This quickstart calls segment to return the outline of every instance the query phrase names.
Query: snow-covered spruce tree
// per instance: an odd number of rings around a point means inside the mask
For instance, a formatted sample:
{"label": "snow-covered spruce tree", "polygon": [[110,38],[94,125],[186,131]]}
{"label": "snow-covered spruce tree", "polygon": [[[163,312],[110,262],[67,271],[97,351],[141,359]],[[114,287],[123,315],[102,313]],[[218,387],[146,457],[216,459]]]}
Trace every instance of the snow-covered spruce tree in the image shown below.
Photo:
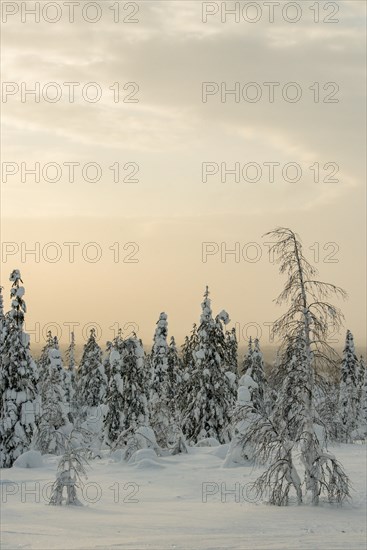
{"label": "snow-covered spruce tree", "polygon": [[[317,368],[325,364],[335,363],[335,353],[327,343],[328,326],[340,327],[341,312],[326,300],[330,294],[345,296],[345,292],[338,287],[316,280],[316,270],[304,257],[300,240],[294,232],[286,228],[279,228],[269,234],[276,241],[272,248],[281,273],[286,273],[288,278],[285,288],[276,301],[281,304],[289,300],[291,308],[274,323],[273,333],[283,338],[283,349],[287,349],[290,360],[286,366],[282,389],[279,394],[273,414],[269,417],[263,415],[249,428],[244,443],[252,444],[258,461],[271,464],[253,486],[261,496],[269,492],[271,503],[280,505],[287,504],[289,492],[293,488],[297,495],[298,502],[302,501],[305,494],[310,493],[312,503],[318,505],[320,494],[325,493],[330,501],[341,502],[349,496],[349,480],[335,457],[327,452],[324,440],[324,431],[317,414],[315,406],[315,375]],[[304,481],[302,482],[294,464],[293,457],[295,452],[299,453],[304,471]]]}
{"label": "snow-covered spruce tree", "polygon": [[43,369],[41,385],[41,398],[42,412],[38,428],[35,434],[33,446],[43,454],[60,454],[64,449],[65,436],[69,434],[72,428],[69,416],[70,407],[66,397],[65,386],[65,372],[63,367],[61,355],[58,343],[57,337],[51,338],[48,334],[48,340],[43,355]]}
{"label": "snow-covered spruce tree", "polygon": [[0,339],[1,337],[2,331],[5,325],[4,303],[3,300],[3,288],[4,287],[0,286]]}
{"label": "snow-covered spruce tree", "polygon": [[366,438],[367,436],[367,370],[365,361],[363,357],[361,355],[360,360],[360,368],[364,373],[364,377],[362,390],[361,401],[362,426],[364,426],[365,436]]}
{"label": "snow-covered spruce tree", "polygon": [[124,341],[122,337],[122,330],[123,329],[119,328],[116,335],[112,341],[107,341],[106,348],[105,357],[103,361],[103,366],[107,381],[107,389],[109,382],[110,378],[111,360],[111,352],[114,350],[113,356],[117,350],[121,354],[124,346]]}
{"label": "snow-covered spruce tree", "polygon": [[240,374],[242,375],[246,373],[247,369],[252,365],[252,361],[253,347],[252,337],[250,336],[248,344],[248,348],[247,351],[244,356],[243,362],[242,362]]}
{"label": "snow-covered spruce tree", "polygon": [[197,349],[198,341],[197,324],[194,324],[190,336],[186,336],[183,344],[181,347],[181,384],[177,396],[178,405],[182,417],[188,406],[188,394],[190,379],[190,373],[192,372],[194,361],[194,353]]}
{"label": "snow-covered spruce tree", "polygon": [[258,411],[254,407],[254,401],[257,401],[256,397],[258,387],[256,382],[252,379],[249,368],[246,373],[241,377],[238,384],[237,397],[236,403],[232,415],[232,436],[226,459],[224,463],[224,467],[231,467],[239,464],[243,464],[254,459],[253,453],[253,449],[250,443],[246,441],[245,436],[249,428],[258,416]]}
{"label": "snow-covered spruce tree", "polygon": [[177,409],[176,397],[179,391],[179,388],[182,382],[182,363],[179,354],[175,339],[172,335],[171,337],[168,349],[168,380],[167,391],[170,404],[172,411]]}
{"label": "snow-covered spruce tree", "polygon": [[184,372],[185,372],[191,369],[194,361],[194,352],[198,349],[199,341],[198,332],[198,328],[196,324],[193,324],[193,327],[190,336],[186,336],[184,343],[181,348],[182,366]]}
{"label": "snow-covered spruce tree", "polygon": [[39,375],[38,386],[39,392],[40,392],[48,371],[49,354],[49,350],[53,348],[54,344],[54,339],[50,330],[47,332],[45,345],[43,348],[40,356],[37,362],[38,371]]}
{"label": "snow-covered spruce tree", "polygon": [[236,329],[233,327],[231,331],[226,331],[226,342],[228,357],[228,365],[229,369],[237,375],[238,373],[238,343],[236,333]]}
{"label": "snow-covered spruce tree", "polygon": [[77,395],[79,406],[82,412],[82,417],[85,418],[91,414],[95,414],[95,409],[101,405],[105,400],[107,388],[107,378],[105,374],[102,362],[102,351],[96,339],[96,333],[94,328],[92,328],[87,343],[85,344],[83,353],[77,373]]}
{"label": "snow-covered spruce tree", "polygon": [[264,362],[262,353],[260,347],[259,340],[256,338],[254,342],[254,346],[253,351],[249,354],[247,367],[245,371],[245,376],[249,375],[256,385],[256,389],[254,388],[251,394],[251,399],[253,406],[256,410],[260,410],[264,408],[265,385],[265,381]]}
{"label": "snow-covered spruce tree", "polygon": [[1,347],[0,391],[1,399],[0,442],[0,467],[11,467],[16,459],[24,452],[29,450],[32,438],[36,428],[40,412],[40,402],[37,390],[37,381],[38,375],[36,365],[31,355],[29,345],[29,336],[23,331],[24,315],[26,311],[26,305],[24,299],[24,287],[19,284],[22,282],[19,270],[14,270],[9,277],[12,283],[11,294],[11,310],[3,320],[3,335]]}
{"label": "snow-covered spruce tree", "polygon": [[182,428],[182,420],[183,416],[181,407],[182,399],[180,399],[183,389],[183,382],[182,363],[176,344],[175,339],[172,335],[168,350],[168,370],[167,389],[168,407],[170,415],[170,441],[172,454],[176,454],[187,451],[185,439]]}
{"label": "snow-covered spruce tree", "polygon": [[124,403],[122,411],[124,427],[126,429],[132,427],[136,429],[140,427],[149,425],[149,410],[148,406],[147,381],[146,359],[143,347],[142,341],[135,336],[125,339],[125,344],[123,358],[123,375]]}
{"label": "snow-covered spruce tree", "polygon": [[326,379],[322,381],[322,383],[317,385],[315,389],[315,405],[322,424],[326,431],[328,441],[335,442],[339,440],[341,429],[341,425],[339,411],[339,400],[340,384],[332,379]]}
{"label": "snow-covered spruce tree", "polygon": [[123,408],[123,382],[122,378],[123,364],[124,343],[121,338],[120,332],[113,340],[107,344],[107,357],[105,363],[105,370],[108,374],[108,384],[106,398],[106,413],[104,419],[104,442],[111,448],[124,429],[123,425],[121,412]]}
{"label": "snow-covered spruce tree", "polygon": [[353,441],[357,435],[360,416],[360,396],[359,387],[360,383],[359,376],[359,362],[355,353],[355,349],[353,336],[351,332],[347,329],[345,345],[343,352],[343,357],[341,365],[341,375],[339,400],[340,422],[340,440],[347,443]]}
{"label": "snow-covered spruce tree", "polygon": [[105,443],[112,448],[122,433],[129,429],[135,432],[141,427],[149,425],[149,415],[147,389],[149,380],[147,376],[145,356],[141,340],[134,336],[123,341],[122,350],[118,341],[116,346],[112,346],[109,361],[110,377],[106,403],[107,409],[104,421],[104,431]]}
{"label": "snow-covered spruce tree", "polygon": [[172,335],[168,350],[168,375],[167,392],[169,403],[169,407],[172,415],[179,420],[182,416],[182,412],[180,406],[180,401],[179,397],[182,391],[183,381],[183,373],[182,362],[176,343],[175,339]]}
{"label": "snow-covered spruce tree", "polygon": [[187,392],[187,406],[185,411],[183,424],[184,432],[189,441],[195,444],[201,439],[211,437],[216,438],[221,444],[230,440],[230,411],[233,404],[233,393],[230,379],[226,375],[225,369],[227,354],[223,325],[219,318],[213,319],[208,287],[205,292],[200,323],[197,333],[198,342],[193,354],[193,364],[188,373],[189,377],[185,384],[185,388]]}
{"label": "snow-covered spruce tree", "polygon": [[148,360],[151,372],[150,379],[149,404],[150,404],[151,424],[156,436],[158,444],[163,447],[168,447],[170,419],[168,388],[169,381],[168,376],[168,345],[167,341],[168,329],[167,314],[162,312],[157,322],[153,342],[152,350]]}
{"label": "snow-covered spruce tree", "polygon": [[[2,355],[2,349],[3,343],[5,339],[6,329],[6,320],[4,312],[4,307],[3,296],[2,292],[4,287],[0,286],[0,359]],[[0,395],[0,407],[2,411],[2,395]],[[1,371],[0,373],[0,380],[1,378]]]}
{"label": "snow-covered spruce tree", "polygon": [[358,412],[357,412],[359,428],[359,437],[366,437],[367,433],[367,425],[364,410],[365,412],[366,386],[365,388],[366,378],[366,365],[363,357],[361,354],[359,361],[358,369],[357,386]]}
{"label": "snow-covered spruce tree", "polygon": [[70,343],[66,351],[66,357],[67,367],[70,372],[74,377],[75,375],[76,364],[75,359],[75,337],[74,332],[71,332],[70,341]]}
{"label": "snow-covered spruce tree", "polygon": [[230,466],[243,463],[247,460],[253,460],[254,458],[252,445],[247,442],[243,444],[246,440],[246,432],[252,424],[257,419],[259,414],[265,415],[265,385],[264,362],[258,339],[256,339],[252,348],[252,341],[250,340],[248,353],[245,358],[246,362],[246,370],[240,379],[238,385],[236,404],[233,411],[232,420],[233,431],[231,444],[225,462],[225,466]]}
{"label": "snow-covered spruce tree", "polygon": [[161,313],[154,336],[152,352],[149,358],[149,364],[151,371],[150,402],[150,408],[151,424],[156,436],[158,444],[162,447],[169,447],[175,444],[178,438],[182,437],[180,425],[179,403],[177,397],[180,390],[181,375],[180,370],[180,361],[174,338],[172,337],[169,346],[167,343],[167,337],[168,329],[167,316],[165,313]]}
{"label": "snow-covered spruce tree", "polygon": [[77,416],[76,397],[76,373],[75,350],[75,337],[74,332],[71,332],[70,343],[66,351],[66,360],[68,380],[67,383],[67,394],[68,401],[70,405],[70,410],[73,417]]}

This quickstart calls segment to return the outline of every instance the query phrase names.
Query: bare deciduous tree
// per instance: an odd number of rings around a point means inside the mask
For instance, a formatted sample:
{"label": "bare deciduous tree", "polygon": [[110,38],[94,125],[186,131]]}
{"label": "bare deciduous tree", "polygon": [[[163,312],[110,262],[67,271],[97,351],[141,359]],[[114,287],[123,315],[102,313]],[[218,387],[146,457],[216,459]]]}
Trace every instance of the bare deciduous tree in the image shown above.
{"label": "bare deciduous tree", "polygon": [[304,481],[305,493],[310,492],[312,504],[318,504],[320,493],[326,493],[330,501],[342,502],[349,494],[349,481],[340,464],[325,448],[325,432],[315,407],[315,377],[320,375],[324,366],[334,365],[338,359],[337,353],[327,343],[329,327],[340,327],[342,319],[340,310],[327,301],[330,295],[346,298],[346,292],[333,285],[317,280],[317,271],[304,257],[300,240],[292,230],[285,228],[278,228],[266,235],[275,241],[271,250],[282,274],[288,275],[285,287],[276,301],[280,305],[290,302],[290,308],[274,323],[273,333],[282,339],[281,352],[284,358],[282,385],[272,413],[267,418],[266,413],[260,414],[244,436],[244,445],[253,444],[258,461],[270,462],[268,469],[254,484],[254,490],[261,494],[270,493],[270,502],[279,505],[287,504],[291,486],[295,489],[299,504],[303,499],[303,486],[294,464],[294,455],[297,451],[304,468],[305,477]]}

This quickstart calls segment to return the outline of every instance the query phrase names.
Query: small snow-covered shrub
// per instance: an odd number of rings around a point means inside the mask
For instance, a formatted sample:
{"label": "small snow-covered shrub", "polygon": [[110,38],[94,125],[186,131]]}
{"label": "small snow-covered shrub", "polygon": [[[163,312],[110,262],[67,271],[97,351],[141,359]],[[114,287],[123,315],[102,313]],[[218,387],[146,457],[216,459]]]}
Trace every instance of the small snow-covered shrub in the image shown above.
{"label": "small snow-covered shrub", "polygon": [[[65,500],[65,505],[72,505],[81,506],[82,504],[77,497],[77,489],[81,486],[83,477],[86,477],[86,467],[88,463],[84,455],[85,450],[75,447],[75,435],[78,442],[79,434],[75,430],[75,433],[72,432],[65,443],[65,451],[60,460],[58,466],[56,480],[53,485],[49,504],[61,506]],[[66,495],[64,498],[64,489]]]}

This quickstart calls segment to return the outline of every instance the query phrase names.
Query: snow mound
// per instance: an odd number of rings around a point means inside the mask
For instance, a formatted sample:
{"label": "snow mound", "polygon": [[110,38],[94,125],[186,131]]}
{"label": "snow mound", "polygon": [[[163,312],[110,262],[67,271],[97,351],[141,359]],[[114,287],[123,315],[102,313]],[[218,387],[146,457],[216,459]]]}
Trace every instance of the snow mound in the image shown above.
{"label": "snow mound", "polygon": [[122,462],[124,457],[124,454],[122,449],[116,449],[110,453],[110,458],[115,462]]}
{"label": "snow mound", "polygon": [[154,450],[149,448],[145,448],[137,451],[133,454],[129,461],[129,464],[134,465],[138,469],[150,469],[154,468],[157,469],[161,469],[165,467],[158,463],[158,458]]}
{"label": "snow mound", "polygon": [[165,467],[155,461],[148,459],[144,459],[136,463],[135,467],[138,469],[162,469]]}
{"label": "snow mound", "polygon": [[31,450],[24,453],[18,457],[15,461],[13,465],[14,467],[23,468],[39,468],[44,466],[44,465],[41,453],[38,451]]}
{"label": "snow mound", "polygon": [[131,457],[129,461],[129,464],[137,464],[142,461],[145,460],[155,461],[159,460],[154,450],[150,448],[144,448],[146,449],[141,449],[135,452]]}
{"label": "snow mound", "polygon": [[212,450],[209,454],[213,456],[215,456],[221,459],[225,459],[227,455],[230,445],[228,444],[222,444],[224,445],[220,445]]}
{"label": "snow mound", "polygon": [[209,438],[201,439],[201,440],[197,442],[196,447],[216,447],[220,446],[220,444],[218,440],[216,438],[212,437],[207,437]]}

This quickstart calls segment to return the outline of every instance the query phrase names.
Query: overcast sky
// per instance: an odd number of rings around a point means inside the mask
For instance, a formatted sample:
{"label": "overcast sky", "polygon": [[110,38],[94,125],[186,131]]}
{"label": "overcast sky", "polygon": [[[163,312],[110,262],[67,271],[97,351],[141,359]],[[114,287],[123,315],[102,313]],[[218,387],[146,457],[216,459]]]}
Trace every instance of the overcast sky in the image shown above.
{"label": "overcast sky", "polygon": [[[113,337],[112,326],[134,323],[145,343],[150,343],[160,311],[167,311],[170,331],[180,343],[199,317],[204,285],[209,284],[215,314],[224,308],[243,335],[261,335],[264,346],[269,343],[268,326],[282,311],[272,303],[285,281],[269,258],[262,234],[278,226],[289,226],[300,234],[310,260],[317,262],[321,278],[346,288],[350,300],[340,305],[360,347],[365,341],[365,133],[365,1],[320,2],[320,22],[315,24],[310,2],[299,2],[303,12],[298,23],[285,22],[278,7],[271,24],[266,6],[259,2],[262,16],[257,23],[231,18],[221,23],[221,1],[206,9],[219,9],[204,22],[202,1],[147,1],[120,5],[120,22],[113,22],[112,2],[98,2],[102,17],[94,24],[81,18],[82,1],[75,9],[75,23],[70,23],[65,2],[59,2],[61,18],[57,23],[45,21],[56,16],[52,8],[37,23],[20,11],[6,16],[2,36],[3,96],[3,164],[7,181],[2,183],[2,283],[9,291],[8,272],[19,267],[24,279],[28,309],[26,329],[56,321],[63,329],[63,340],[67,341],[68,329],[63,323],[81,323],[74,329],[80,342],[85,324],[98,321],[102,329],[101,343]],[[63,170],[59,182],[45,181],[41,170],[48,163],[58,163]],[[89,103],[81,94],[81,88],[93,81],[103,94],[99,102]],[[81,167],[93,161],[101,170],[99,182],[84,181]],[[240,182],[232,176],[221,182],[221,162],[229,169],[240,163]],[[57,83],[63,95],[57,103],[46,101],[41,93],[55,93],[48,83]],[[238,103],[232,94],[221,98],[220,86],[232,90],[238,81],[242,93]],[[130,173],[135,182],[113,182],[115,173],[109,167],[119,162],[121,179]],[[212,82],[219,91],[202,102],[203,82]],[[37,81],[41,90],[38,103],[30,93],[22,103],[21,90],[34,88]],[[20,167],[30,168],[40,162],[41,174],[39,184]],[[288,181],[296,176],[292,166],[282,175],[286,164],[295,162],[302,170],[300,181]],[[202,163],[210,163],[215,173],[202,182]],[[282,94],[299,90],[303,94],[298,102],[287,101]],[[245,181],[241,169],[250,162],[247,180],[256,179],[254,170],[262,169],[259,181]],[[75,82],[75,102],[70,104],[66,82]],[[22,250],[40,247],[40,257],[20,255]],[[77,162],[74,182],[69,181],[69,162]],[[203,262],[203,243],[209,241],[212,254]],[[263,163],[276,163],[274,181],[269,181],[269,166]],[[76,242],[74,263],[69,262],[71,246],[62,243]],[[273,103],[268,100],[269,82],[275,82]],[[256,103],[244,100],[260,90],[262,95]],[[224,254],[238,246],[242,256]],[[91,262],[94,252],[103,255],[97,263]],[[336,24],[322,21],[327,17],[340,19]],[[62,252],[60,260],[52,263],[53,254]],[[93,19],[96,10],[92,6],[86,15]],[[119,102],[114,100],[118,83],[120,87]],[[138,103],[122,102],[128,95]],[[122,18],[138,19],[136,23],[123,22]],[[288,19],[298,15],[289,7]],[[117,259],[115,243],[120,243],[120,255]],[[51,166],[46,179],[55,175]],[[340,8],[333,17],[332,6]],[[314,102],[317,88],[321,98]],[[318,165],[320,182],[315,182]],[[87,174],[93,180],[93,166]],[[93,96],[93,86],[86,89]]]}

